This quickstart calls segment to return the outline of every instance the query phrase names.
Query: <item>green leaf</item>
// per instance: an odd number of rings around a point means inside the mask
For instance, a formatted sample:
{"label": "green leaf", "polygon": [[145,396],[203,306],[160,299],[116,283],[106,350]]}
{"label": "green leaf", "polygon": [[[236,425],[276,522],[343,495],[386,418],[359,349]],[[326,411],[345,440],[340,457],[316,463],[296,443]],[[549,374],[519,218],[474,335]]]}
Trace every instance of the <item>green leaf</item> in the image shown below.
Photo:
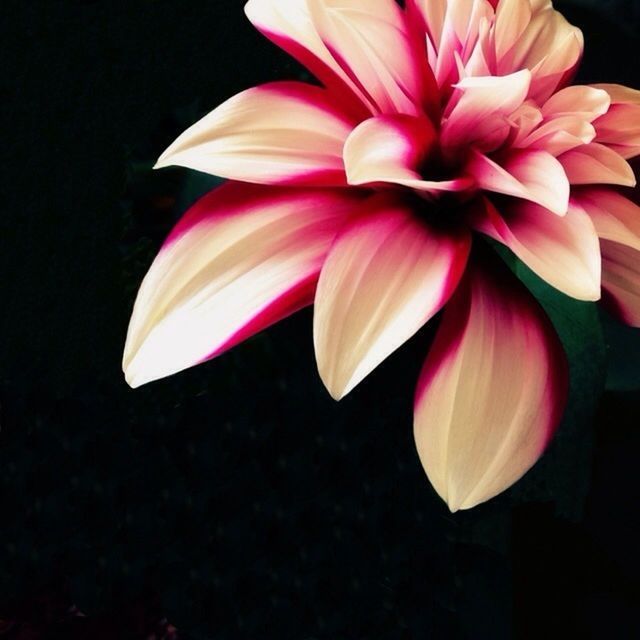
{"label": "green leaf", "polygon": [[608,353],[608,363],[606,381],[606,390],[619,391],[627,391],[640,389],[640,329],[629,327],[614,319],[602,309],[600,313],[604,333],[604,337]]}

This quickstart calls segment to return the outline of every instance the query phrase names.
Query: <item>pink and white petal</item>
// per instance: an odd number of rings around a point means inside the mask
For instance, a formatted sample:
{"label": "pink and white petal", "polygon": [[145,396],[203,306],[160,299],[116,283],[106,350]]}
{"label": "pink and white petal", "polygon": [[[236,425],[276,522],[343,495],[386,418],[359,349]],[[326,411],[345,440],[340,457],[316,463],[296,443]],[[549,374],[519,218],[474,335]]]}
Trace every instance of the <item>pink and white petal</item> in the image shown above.
{"label": "pink and white petal", "polygon": [[350,78],[333,57],[323,42],[314,23],[307,0],[249,0],[245,6],[245,13],[253,25],[270,40],[309,69],[334,95],[339,96],[341,105],[346,111],[362,118],[375,111],[375,107],[354,80]]}
{"label": "pink and white petal", "polygon": [[240,341],[312,302],[320,268],[339,228],[362,200],[341,190],[321,189],[309,190],[226,183],[200,200],[187,212],[164,244],[141,285],[130,322],[122,367],[132,388],[169,375],[214,357]]}
{"label": "pink and white petal", "polygon": [[407,0],[407,6],[417,10],[416,14],[422,18],[422,25],[433,46],[437,50],[440,44],[448,2],[448,0]]}
{"label": "pink and white petal", "polygon": [[592,86],[574,85],[560,90],[547,100],[541,109],[543,116],[548,119],[569,116],[577,117],[589,123],[607,112],[611,103],[611,98],[606,91]]}
{"label": "pink and white petal", "polygon": [[494,30],[495,52],[498,59],[503,58],[517,42],[531,22],[532,16],[532,9],[529,2],[520,0],[502,0],[497,3]]}
{"label": "pink and white petal", "polygon": [[559,156],[558,160],[562,164],[570,184],[574,185],[597,184],[608,184],[624,186],[635,186],[636,180],[632,167],[616,152],[604,145],[596,143],[590,143],[573,149]]}
{"label": "pink and white petal", "polygon": [[412,45],[413,40],[403,11],[394,0],[369,0],[366,4],[359,0],[307,0],[311,17],[322,41],[342,70],[374,107],[378,113],[402,113],[416,115],[421,112],[424,95],[424,78]]}
{"label": "pink and white petal", "polygon": [[603,262],[602,284],[604,293],[603,300],[609,309],[624,322],[634,327],[640,328],[640,251],[633,247],[623,244],[606,240],[601,240],[601,247]]}
{"label": "pink and white petal", "polygon": [[383,183],[397,184],[428,192],[451,191],[459,191],[470,187],[472,183],[470,179],[463,177],[457,179],[441,181],[433,181],[423,180],[419,172],[419,168],[431,150],[436,139],[435,131],[429,120],[405,115],[389,115],[376,117],[365,121],[356,127],[347,140],[344,147],[344,162],[349,184],[356,185]]}
{"label": "pink and white petal", "polygon": [[323,266],[317,289],[314,310],[314,341],[319,372],[326,387],[334,398],[341,399],[389,355],[413,335],[441,308],[457,285],[466,264],[470,243],[470,235],[450,235],[428,227],[416,217],[409,207],[384,196],[379,196],[371,202],[369,211],[356,219],[340,233]]}
{"label": "pink and white petal", "polygon": [[606,145],[626,159],[632,158],[640,154],[640,91],[620,85],[608,84],[593,85],[607,92],[611,99],[611,106],[607,113],[601,116],[595,123],[597,134],[596,141]]}
{"label": "pink and white petal", "polygon": [[585,210],[590,217],[598,235],[601,239],[626,245],[640,252],[640,206],[612,189],[600,188],[578,190],[574,197],[575,201]]}
{"label": "pink and white petal", "polygon": [[509,247],[515,255],[539,276],[551,285],[565,294],[580,300],[593,301],[600,299],[601,258],[598,236],[590,217],[577,203],[571,203],[567,214],[563,217],[552,215],[537,204],[524,201],[514,201],[501,213],[491,203],[485,199],[485,207],[475,225],[477,229]]}
{"label": "pink and white petal", "polygon": [[513,196],[534,202],[560,216],[565,215],[568,209],[570,186],[562,165],[549,152],[537,150],[514,150],[500,160],[500,164],[477,151],[472,153],[466,171],[475,179],[478,186],[486,190]]}
{"label": "pink and white petal", "polygon": [[505,77],[466,77],[457,84],[449,105],[455,105],[446,112],[447,117],[442,126],[441,139],[442,146],[446,149],[454,149],[475,141],[480,141],[502,125],[507,124],[506,118],[522,104],[528,91],[531,76],[529,70],[523,70]]}
{"label": "pink and white petal", "polygon": [[544,122],[528,135],[513,145],[521,148],[542,149],[556,156],[575,148],[592,142],[596,136],[596,131],[592,124],[580,116],[567,115],[553,118]]}
{"label": "pink and white petal", "polygon": [[231,98],[185,131],[159,158],[155,168],[177,165],[183,166],[226,178],[264,184],[345,185],[345,178],[342,151],[344,142],[355,124],[333,106],[325,89],[297,82],[278,82],[250,89]]}
{"label": "pink and white petal", "polygon": [[568,378],[566,358],[552,326],[537,303],[524,287],[504,266],[471,264],[462,283],[446,307],[435,341],[425,362],[417,387],[414,410],[414,434],[420,459],[430,481],[451,510],[468,509],[497,495],[517,481],[541,456],[559,423],[567,398]]}

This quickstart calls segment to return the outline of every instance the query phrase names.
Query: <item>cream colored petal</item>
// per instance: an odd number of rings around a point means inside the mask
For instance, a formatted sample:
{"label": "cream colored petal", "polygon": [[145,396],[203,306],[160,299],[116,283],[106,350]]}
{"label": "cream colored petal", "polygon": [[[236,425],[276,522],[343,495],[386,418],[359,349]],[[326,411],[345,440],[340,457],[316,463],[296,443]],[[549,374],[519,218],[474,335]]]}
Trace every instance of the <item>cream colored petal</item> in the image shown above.
{"label": "cream colored petal", "polygon": [[558,160],[562,164],[570,184],[574,185],[597,184],[608,184],[626,186],[635,186],[636,180],[633,170],[629,163],[613,150],[602,144],[590,143],[573,149],[559,156]]}
{"label": "cream colored petal", "polygon": [[516,482],[536,461],[543,452],[560,420],[567,394],[567,368],[565,356],[551,325],[534,299],[502,264],[490,267],[474,264],[458,290],[447,306],[435,340],[424,366],[417,388],[414,412],[414,433],[419,456],[430,482],[452,511],[470,508],[495,496]]}
{"label": "cream colored petal", "polygon": [[250,89],[231,98],[185,131],[159,158],[156,167],[179,165],[227,178],[266,184],[299,183],[306,184],[339,185],[345,184],[342,150],[344,143],[354,124],[332,104],[325,90],[314,86],[293,82],[278,82]]}
{"label": "cream colored petal", "polygon": [[598,236],[590,218],[577,202],[570,204],[567,214],[562,217],[553,215],[536,204],[520,200],[507,204],[500,213],[489,201],[485,201],[485,207],[476,227],[491,237],[505,244],[532,270],[551,285],[566,294],[579,300],[594,301],[600,298],[601,259]]}
{"label": "cream colored petal", "polygon": [[134,387],[167,376],[218,355],[235,344],[312,301],[320,268],[337,231],[359,204],[360,199],[341,190],[306,190],[227,183],[198,201],[176,227],[160,251],[141,285],[130,322],[123,362],[127,381]]}
{"label": "cream colored petal", "polygon": [[640,251],[627,245],[605,240],[601,240],[601,246],[603,261],[603,287],[607,306],[624,322],[634,327],[640,328]]}
{"label": "cream colored petal", "polygon": [[342,398],[390,354],[412,336],[440,309],[457,284],[465,265],[469,249],[469,237],[448,235],[426,226],[404,205],[383,197],[372,201],[370,211],[356,220],[339,235],[323,267],[317,289],[314,310],[314,341],[319,372],[326,387],[335,399]]}

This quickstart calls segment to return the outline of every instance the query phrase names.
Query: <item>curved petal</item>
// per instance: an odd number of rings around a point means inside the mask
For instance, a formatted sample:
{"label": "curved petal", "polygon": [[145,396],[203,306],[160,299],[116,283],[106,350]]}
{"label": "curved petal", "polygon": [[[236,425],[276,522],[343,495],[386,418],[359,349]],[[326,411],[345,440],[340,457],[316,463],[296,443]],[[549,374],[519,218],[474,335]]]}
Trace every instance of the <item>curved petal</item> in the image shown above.
{"label": "curved petal", "polygon": [[164,244],[141,285],[128,330],[123,366],[129,384],[134,387],[171,374],[211,358],[312,301],[319,271],[337,231],[361,200],[342,191],[291,189],[228,183],[199,200],[185,215]]}
{"label": "curved petal", "polygon": [[509,132],[506,118],[522,104],[528,92],[531,76],[529,70],[523,70],[505,77],[467,77],[456,84],[453,99],[457,99],[442,127],[441,142],[444,148],[456,148],[474,141],[481,142],[500,127],[505,127],[504,138]]}
{"label": "curved petal", "polygon": [[518,150],[509,152],[499,163],[478,152],[473,152],[467,168],[468,173],[475,179],[479,187],[486,190],[513,196],[534,202],[558,215],[565,215],[568,208],[570,188],[564,169],[557,159],[547,152],[538,150]]}
{"label": "curved petal", "polygon": [[608,92],[611,100],[611,107],[606,113],[596,120],[595,125],[597,136],[596,141],[606,145],[627,159],[640,155],[640,91],[620,85],[610,84],[599,84],[592,87]]}
{"label": "curved petal", "polygon": [[314,25],[322,41],[344,73],[368,99],[378,113],[403,113],[416,115],[421,112],[424,91],[423,84],[424,79],[412,46],[412,38],[406,22],[404,13],[394,0],[370,0],[364,4],[361,0],[307,0]]}
{"label": "curved petal", "polygon": [[604,301],[613,313],[619,317],[622,321],[634,327],[640,328],[640,251],[632,247],[619,243],[602,240],[601,245],[603,264],[602,286],[605,294]]}
{"label": "curved petal", "polygon": [[249,0],[245,6],[245,12],[249,20],[262,34],[305,66],[324,84],[340,97],[343,107],[350,112],[363,118],[375,110],[371,102],[352,79],[348,76],[333,57],[323,42],[313,21],[307,0]]}
{"label": "curved petal", "polygon": [[609,184],[625,186],[635,186],[636,180],[632,167],[617,153],[611,149],[601,144],[591,143],[573,149],[559,156],[558,160],[562,165],[570,184],[576,185],[591,184]]}
{"label": "curved petal", "polygon": [[497,57],[497,75],[504,75],[520,69],[531,69],[532,79],[528,97],[535,99],[540,104],[544,103],[571,75],[580,61],[584,45],[584,39],[580,30],[569,23],[559,12],[554,10],[551,3],[538,3],[533,9],[531,20],[508,51],[503,51],[501,56]]}
{"label": "curved petal", "polygon": [[347,140],[344,149],[344,160],[348,183],[354,185],[361,185],[373,183],[392,183],[410,187],[417,190],[431,192],[463,190],[471,186],[473,181],[465,177],[449,180],[423,180],[418,171],[427,157],[436,139],[435,131],[429,120],[409,116],[397,115],[395,116],[379,116],[365,121],[356,127]]}
{"label": "curved petal", "polygon": [[314,341],[319,372],[326,387],[335,399],[343,397],[390,354],[422,327],[441,307],[455,288],[466,264],[470,243],[468,234],[458,236],[448,235],[428,227],[417,218],[409,208],[383,196],[375,199],[366,214],[357,218],[340,233],[323,266],[317,289],[314,310]]}
{"label": "curved petal", "polygon": [[515,255],[538,275],[560,291],[579,300],[594,301],[600,298],[601,261],[598,236],[589,217],[581,207],[574,203],[570,204],[567,214],[563,217],[552,215],[538,205],[523,201],[516,201],[507,205],[504,211],[498,212],[491,202],[485,200],[485,208],[482,216],[475,225],[477,229],[509,247]]}
{"label": "curved petal", "polygon": [[608,111],[611,101],[609,94],[604,90],[593,86],[575,85],[560,90],[548,99],[540,109],[545,118],[555,118],[567,116],[578,117],[587,122],[591,122]]}
{"label": "curved petal", "polygon": [[231,98],[185,131],[160,157],[155,167],[179,165],[227,178],[264,184],[345,185],[345,178],[342,151],[344,142],[355,124],[331,105],[326,89],[295,82],[278,82],[250,89]]}
{"label": "curved petal", "polygon": [[546,121],[542,123],[514,146],[521,148],[538,149],[546,151],[555,157],[577,147],[590,143],[596,137],[596,132],[592,124],[580,117],[569,115],[567,116],[560,116]]}
{"label": "curved petal", "polygon": [[600,239],[603,267],[602,275],[603,297],[604,301],[621,320],[635,327],[640,327],[640,207],[630,200],[610,189],[582,189],[575,198],[590,216]]}
{"label": "curved petal", "polygon": [[624,244],[633,248],[640,252],[640,206],[613,190],[602,188],[594,188],[579,190],[575,196],[575,200],[589,215],[600,238],[613,242]]}
{"label": "curved petal", "polygon": [[420,460],[433,486],[452,511],[470,508],[495,496],[516,482],[540,457],[558,425],[566,401],[568,380],[566,359],[552,326],[535,300],[503,265],[490,266],[471,264],[461,285],[446,307],[435,341],[426,360],[417,388],[414,412],[414,433]]}

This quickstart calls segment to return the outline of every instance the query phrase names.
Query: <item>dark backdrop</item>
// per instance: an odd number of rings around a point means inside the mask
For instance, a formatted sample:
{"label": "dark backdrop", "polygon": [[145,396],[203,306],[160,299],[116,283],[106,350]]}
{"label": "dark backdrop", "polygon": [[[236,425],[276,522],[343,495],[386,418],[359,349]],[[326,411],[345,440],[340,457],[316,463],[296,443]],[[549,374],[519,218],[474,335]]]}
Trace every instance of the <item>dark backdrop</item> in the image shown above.
{"label": "dark backdrop", "polygon": [[[634,606],[638,603],[637,523],[638,394],[608,391],[593,424],[588,420],[570,443],[554,447],[514,490],[468,513],[450,515],[426,481],[411,440],[411,404],[415,379],[431,335],[427,328],[339,404],[330,400],[316,373],[312,350],[310,312],[302,312],[211,363],[132,392],[120,372],[121,349],[136,288],[173,221],[203,184],[178,169],[150,173],[149,164],[192,119],[236,92],[260,82],[300,76],[300,69],[253,30],[238,3],[219,0],[137,0],[129,2],[4,2],[1,39],[3,68],[2,213],[0,220],[0,506],[0,634],[12,638],[170,638],[175,624],[179,638],[340,640],[568,637],[601,638],[640,637]],[[581,80],[640,84],[636,59],[639,4],[629,1],[557,5],[586,33],[587,49]]]}

